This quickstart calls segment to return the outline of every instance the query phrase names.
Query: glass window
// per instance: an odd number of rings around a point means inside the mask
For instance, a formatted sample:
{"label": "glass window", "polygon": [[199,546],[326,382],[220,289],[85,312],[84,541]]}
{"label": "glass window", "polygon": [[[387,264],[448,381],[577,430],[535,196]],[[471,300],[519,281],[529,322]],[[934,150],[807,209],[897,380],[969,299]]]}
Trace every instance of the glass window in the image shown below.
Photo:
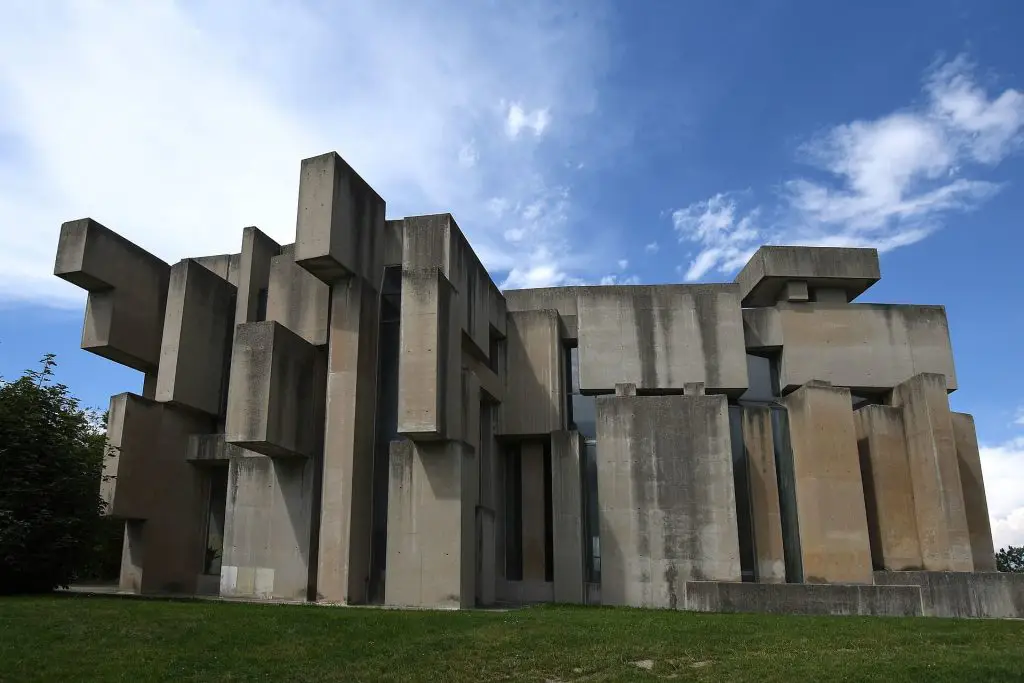
{"label": "glass window", "polygon": [[595,441],[589,440],[583,443],[583,476],[584,530],[586,541],[585,556],[586,568],[586,581],[599,584],[601,568],[600,535],[600,512],[598,496],[597,451],[597,445]]}
{"label": "glass window", "polygon": [[210,468],[205,556],[203,574],[220,576],[221,568],[226,507],[226,498],[228,482],[228,468],[224,466],[218,466]]}
{"label": "glass window", "polygon": [[739,397],[741,402],[771,402],[779,398],[778,375],[777,367],[778,363],[778,355],[768,356],[761,356],[747,353],[746,359],[747,363],[749,387],[747,391]]}

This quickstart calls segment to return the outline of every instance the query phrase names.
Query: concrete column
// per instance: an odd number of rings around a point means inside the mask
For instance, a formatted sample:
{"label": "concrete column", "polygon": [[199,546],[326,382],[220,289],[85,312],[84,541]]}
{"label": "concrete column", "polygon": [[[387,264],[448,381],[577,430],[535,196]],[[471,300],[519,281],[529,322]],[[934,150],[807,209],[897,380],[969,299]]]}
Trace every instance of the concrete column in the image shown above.
{"label": "concrete column", "polygon": [[584,603],[583,507],[581,486],[582,480],[579,433],[572,431],[561,431],[552,434],[551,460],[552,478],[553,589],[555,602],[566,603]]}
{"label": "concrete column", "polygon": [[355,277],[333,283],[331,290],[330,338],[328,354],[327,398],[318,559],[318,599],[328,602],[359,603],[366,601],[370,566],[372,482],[375,427],[374,420],[376,399],[378,315],[375,293],[365,281]]}
{"label": "concrete column", "polygon": [[912,485],[906,449],[902,411],[888,406],[867,405],[854,413],[873,565],[878,568],[896,571],[919,569],[922,565]]}
{"label": "concrete column", "polygon": [[988,507],[973,416],[963,413],[951,412],[951,418],[954,432],[961,483],[971,544],[974,571],[995,571],[994,546],[991,531]]}
{"label": "concrete column", "polygon": [[974,566],[952,421],[948,403],[946,377],[940,374],[921,373],[895,387],[892,394],[892,404],[903,409],[904,428],[913,491],[917,525],[924,569],[936,571],[972,571]]}
{"label": "concrete column", "polygon": [[124,536],[122,548],[122,555],[119,579],[119,590],[137,594],[141,593],[144,562],[144,520],[126,520],[124,527]]}
{"label": "concrete column", "polygon": [[770,409],[757,407],[744,407],[741,412],[741,426],[746,454],[752,527],[754,542],[756,580],[760,583],[785,583],[786,578],[779,496]]}
{"label": "concrete column", "polygon": [[868,530],[850,393],[848,389],[815,382],[801,387],[783,399],[788,411],[803,580],[807,583],[871,583],[873,579]]}
{"label": "concrete column", "polygon": [[522,484],[522,535],[523,581],[544,581],[546,576],[545,510],[546,504],[543,442],[530,441],[522,443],[520,456]]}

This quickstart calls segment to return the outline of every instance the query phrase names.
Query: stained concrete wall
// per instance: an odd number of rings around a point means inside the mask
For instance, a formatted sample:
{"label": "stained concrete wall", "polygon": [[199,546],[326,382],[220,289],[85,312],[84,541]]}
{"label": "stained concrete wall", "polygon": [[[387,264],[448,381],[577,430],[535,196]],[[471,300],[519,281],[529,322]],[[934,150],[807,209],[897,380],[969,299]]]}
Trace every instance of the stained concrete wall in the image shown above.
{"label": "stained concrete wall", "polygon": [[563,362],[565,354],[561,339],[558,313],[552,310],[541,310],[509,313],[507,328],[507,369],[504,398],[499,413],[498,434],[509,436],[532,436],[545,435],[563,428],[564,393],[565,373]]}
{"label": "stained concrete wall", "polygon": [[812,292],[821,289],[841,292],[846,302],[852,300],[880,279],[879,259],[876,249],[820,247],[761,246],[736,277],[744,307],[772,306],[788,286],[794,281]]}
{"label": "stained concrete wall", "polygon": [[598,493],[600,508],[602,568],[602,602],[607,605],[683,608],[685,581],[700,579],[736,581],[741,578],[727,405],[725,396],[674,396],[597,397]]}
{"label": "stained concrete wall", "polygon": [[546,501],[544,443],[537,441],[529,441],[521,444],[520,452],[521,484],[522,581],[545,581],[547,560],[546,547]]}
{"label": "stained concrete wall", "polygon": [[902,617],[923,616],[921,591],[917,586],[903,585],[878,585],[764,584],[691,581],[686,584],[686,610],[701,612],[827,615],[890,616]]}
{"label": "stained concrete wall", "polygon": [[155,394],[155,400],[177,404],[214,416],[224,415],[227,361],[230,350],[234,323],[236,287],[193,260],[186,259],[174,265],[171,269]]}
{"label": "stained concrete wall", "polygon": [[922,560],[917,525],[913,490],[905,438],[905,427],[901,409],[878,405],[867,405],[855,411],[854,416],[873,563],[873,567],[899,571],[921,568]]}
{"label": "stained concrete wall", "polygon": [[270,258],[270,264],[266,319],[279,322],[314,346],[327,345],[329,319],[330,287],[306,270],[295,263],[291,255],[284,254]]}
{"label": "stained concrete wall", "polygon": [[584,550],[582,472],[580,437],[576,431],[560,431],[552,434],[551,440],[552,534],[553,560],[553,597],[555,602],[566,603],[584,603]]}
{"label": "stained concrete wall", "polygon": [[899,385],[892,392],[892,405],[902,408],[909,466],[913,491],[917,526],[924,569],[936,571],[971,571],[973,567],[972,549],[957,456],[955,436],[947,398],[945,377],[937,374],[920,374]]}
{"label": "stained concrete wall", "polygon": [[281,253],[281,246],[256,227],[246,227],[243,231],[242,245],[240,254],[235,319],[236,324],[258,321],[259,306],[261,291],[269,298],[270,275],[271,259]]}
{"label": "stained concrete wall", "polygon": [[238,287],[240,271],[241,263],[241,253],[223,254],[218,255],[193,257],[183,260],[189,260],[194,261],[233,286]]}
{"label": "stained concrete wall", "polygon": [[975,571],[995,571],[996,567],[988,506],[977,438],[973,416],[964,413],[950,412],[953,429],[962,491],[971,545],[973,563]]}
{"label": "stained concrete wall", "polygon": [[810,383],[784,398],[788,415],[803,581],[807,583],[870,583],[872,567],[866,513],[850,394],[848,389]]}
{"label": "stained concrete wall", "polygon": [[88,291],[89,295],[82,335],[82,348],[142,372],[153,372],[158,367],[170,265],[93,220],[86,218],[61,225],[54,274]]}
{"label": "stained concrete wall", "polygon": [[781,517],[772,428],[771,409],[763,407],[743,406],[741,413],[741,431],[746,457],[748,487],[755,560],[755,579],[761,583],[785,583],[786,577]]}
{"label": "stained concrete wall", "polygon": [[959,618],[1024,618],[1024,574],[993,572],[940,572],[936,571],[886,572],[879,571],[874,574],[874,582],[880,586],[919,586],[922,594],[924,616]]}

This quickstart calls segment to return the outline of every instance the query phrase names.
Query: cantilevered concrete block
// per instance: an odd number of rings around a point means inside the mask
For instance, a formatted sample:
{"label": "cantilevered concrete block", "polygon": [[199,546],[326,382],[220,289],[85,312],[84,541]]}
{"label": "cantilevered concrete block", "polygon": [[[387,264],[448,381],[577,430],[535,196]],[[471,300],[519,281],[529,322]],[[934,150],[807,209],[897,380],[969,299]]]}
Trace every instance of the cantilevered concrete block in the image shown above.
{"label": "cantilevered concrete block", "polygon": [[879,405],[866,405],[854,413],[873,564],[874,568],[899,571],[919,569],[922,563],[914,503],[914,497],[906,446],[902,410]]}
{"label": "cantilevered concrete block", "polygon": [[949,409],[945,376],[922,373],[897,386],[892,392],[892,405],[902,408],[907,451],[922,558],[923,569],[938,571],[973,571],[972,549],[956,447],[956,441]]}
{"label": "cantilevered concrete block", "polygon": [[576,431],[559,431],[552,434],[551,459],[553,576],[554,601],[562,603],[584,603],[584,549],[582,484],[582,467],[580,457],[580,438]]}
{"label": "cantilevered concrete block", "polygon": [[271,259],[270,266],[266,319],[279,322],[314,346],[324,346],[328,341],[330,287],[306,270],[295,263],[290,255],[282,254]]}
{"label": "cantilevered concrete block", "polygon": [[90,292],[82,338],[82,348],[143,372],[156,371],[159,360],[164,311],[170,267],[166,263],[93,220],[87,218],[62,224],[54,272],[58,276]]}
{"label": "cantilevered concrete block", "polygon": [[197,263],[221,278],[230,283],[233,287],[238,287],[241,256],[240,252],[233,254],[224,254],[208,256],[193,257],[189,259]]}
{"label": "cantilevered concrete block", "polygon": [[639,393],[675,393],[689,383],[703,382],[709,393],[742,393],[748,386],[741,311],[737,286],[729,284],[713,285],[620,286],[579,288],[578,304],[580,387],[583,392],[606,392],[619,383],[634,383]]}
{"label": "cantilevered concrete block", "polygon": [[295,247],[295,262],[325,282],[352,275],[372,278],[379,268],[380,243],[384,240],[385,218],[385,202],[336,152],[303,160],[301,165]]}
{"label": "cantilevered concrete block", "polygon": [[275,241],[255,227],[244,228],[239,263],[238,286],[238,294],[236,302],[235,324],[239,324],[266,319],[270,282],[271,259],[281,253],[281,246]]}
{"label": "cantilevered concrete block", "polygon": [[850,393],[848,389],[814,383],[802,387],[783,399],[787,408],[792,456],[793,485],[798,523],[799,554],[803,581],[807,583],[872,583],[872,570],[869,538]]}
{"label": "cantilevered concrete block", "polygon": [[230,348],[235,311],[235,287],[195,261],[187,259],[174,265],[171,271],[155,396],[157,401],[172,403],[216,416],[223,413],[226,363]]}
{"label": "cantilevered concrete block", "polygon": [[518,312],[510,314],[507,326],[507,371],[504,401],[500,407],[498,435],[529,436],[546,435],[563,427],[564,383],[564,348],[561,341],[558,312],[552,310]]}
{"label": "cantilevered concrete block", "polygon": [[326,365],[323,353],[293,332],[273,321],[243,324],[236,328],[232,356],[225,432],[227,442],[266,455],[280,457],[318,457],[322,446],[322,433],[317,425],[322,425],[326,377]]}
{"label": "cantilevered concrete block", "polygon": [[419,442],[404,440],[391,443],[390,483],[388,505],[387,576],[385,599],[388,605],[445,608],[471,607],[475,594],[475,548],[476,506],[470,495],[477,473],[473,458],[459,442]]}
{"label": "cantilevered concrete block", "polygon": [[452,299],[454,294],[450,284],[439,270],[402,270],[402,301],[400,334],[398,432],[413,439],[439,439],[452,438],[458,435],[458,382],[461,352],[460,338],[452,316]]}
{"label": "cantilevered concrete block", "polygon": [[674,608],[684,608],[684,584],[690,580],[739,581],[741,577],[727,404],[726,396],[677,396],[597,397],[598,484],[601,548],[601,596],[603,604]]}
{"label": "cantilevered concrete block", "polygon": [[741,412],[741,432],[746,459],[751,521],[755,559],[755,576],[758,583],[784,583],[786,578],[782,528],[770,408],[744,406]]}
{"label": "cantilevered concrete block", "polygon": [[989,512],[973,416],[963,413],[951,412],[951,417],[958,460],[960,477],[971,545],[974,568],[976,572],[996,570]]}
{"label": "cantilevered concrete block", "polygon": [[851,301],[881,278],[877,250],[871,249],[820,247],[762,246],[738,274],[735,280],[738,285],[743,307],[761,307],[774,305],[788,282],[795,280],[806,284],[812,293],[818,288],[841,290],[845,293],[846,301]]}
{"label": "cantilevered concrete block", "polygon": [[148,468],[149,462],[149,446],[155,435],[160,433],[163,407],[152,401],[130,393],[123,393],[111,397],[107,419],[107,447],[101,486],[101,497],[105,504],[105,514],[122,519],[146,519],[151,515],[152,487],[157,484]]}

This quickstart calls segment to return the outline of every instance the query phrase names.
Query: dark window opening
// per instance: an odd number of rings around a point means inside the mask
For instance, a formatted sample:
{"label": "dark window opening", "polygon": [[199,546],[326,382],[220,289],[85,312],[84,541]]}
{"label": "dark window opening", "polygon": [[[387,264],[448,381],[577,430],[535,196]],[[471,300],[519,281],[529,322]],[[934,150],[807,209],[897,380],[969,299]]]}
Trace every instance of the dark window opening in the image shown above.
{"label": "dark window opening", "polygon": [[771,410],[771,417],[782,530],[786,578],[788,583],[803,583],[803,572],[796,499],[795,482],[795,472],[789,431],[788,414],[784,407]]}
{"label": "dark window opening", "polygon": [[208,468],[209,484],[203,574],[220,576],[221,571],[226,511],[226,502],[228,483],[228,467],[221,465]]}
{"label": "dark window opening", "polygon": [[257,297],[255,322],[266,321],[268,299],[268,288],[262,288],[258,290]]}
{"label": "dark window opening", "polygon": [[747,353],[746,358],[748,373],[749,388],[739,398],[739,403],[770,403],[778,400],[780,393],[779,367],[780,363],[779,354],[759,355]]}
{"label": "dark window opening", "polygon": [[598,496],[597,449],[596,441],[588,440],[583,442],[583,470],[582,474],[583,482],[584,530],[586,546],[584,552],[585,557],[586,581],[593,583],[600,583],[601,577],[600,520],[600,512]]}
{"label": "dark window opening", "polygon": [[553,581],[554,577],[553,549],[553,520],[552,463],[552,455],[550,445],[550,440],[545,440],[544,445],[543,459],[544,473],[544,531],[545,553],[545,581]]}
{"label": "dark window opening", "polygon": [[519,444],[514,444],[506,447],[505,454],[506,475],[505,480],[506,487],[505,504],[505,573],[507,581],[521,581],[523,577],[522,516],[522,479],[521,456]]}
{"label": "dark window opening", "polygon": [[732,445],[732,463],[737,521],[742,582],[756,582],[756,552],[748,464],[748,455],[742,432],[742,408],[738,406],[730,406],[728,410],[731,441]]}

